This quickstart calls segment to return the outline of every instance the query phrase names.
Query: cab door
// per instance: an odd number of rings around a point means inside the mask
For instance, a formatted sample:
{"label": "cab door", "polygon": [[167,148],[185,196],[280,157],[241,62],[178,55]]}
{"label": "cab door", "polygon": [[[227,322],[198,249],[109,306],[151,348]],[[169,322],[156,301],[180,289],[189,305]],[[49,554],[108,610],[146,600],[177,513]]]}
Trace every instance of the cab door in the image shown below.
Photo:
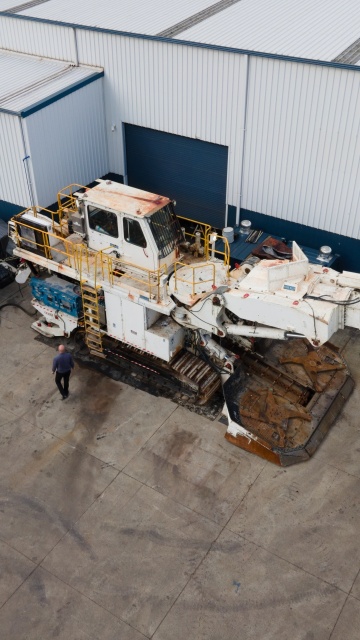
{"label": "cab door", "polygon": [[137,220],[124,214],[122,222],[123,227],[122,232],[123,238],[121,251],[120,251],[122,259],[126,262],[141,268],[153,271],[158,268],[157,251],[155,243],[150,233],[148,225],[144,218]]}
{"label": "cab door", "polygon": [[88,204],[87,209],[88,241],[89,248],[98,251],[113,247],[115,251],[120,251],[121,240],[118,216],[115,212],[108,211]]}

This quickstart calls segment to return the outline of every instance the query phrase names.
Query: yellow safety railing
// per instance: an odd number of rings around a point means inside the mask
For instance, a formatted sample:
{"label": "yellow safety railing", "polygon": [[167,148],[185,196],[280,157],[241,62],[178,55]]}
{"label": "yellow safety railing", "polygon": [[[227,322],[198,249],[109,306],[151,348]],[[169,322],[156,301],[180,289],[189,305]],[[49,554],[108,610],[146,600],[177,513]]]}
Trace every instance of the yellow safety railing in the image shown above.
{"label": "yellow safety railing", "polygon": [[182,228],[184,231],[185,238],[183,239],[190,241],[190,242],[195,240],[197,230],[201,235],[200,237],[203,243],[205,255],[205,259],[208,259],[208,255],[206,253],[206,239],[207,235],[211,232],[211,226],[205,223],[201,222],[182,216],[177,216],[181,226],[183,220],[186,223],[190,223],[195,226],[191,232],[186,226],[182,226]]}
{"label": "yellow safety railing", "polygon": [[[16,243],[19,247],[37,254],[43,255],[45,258],[54,260],[54,254],[59,254],[64,259],[69,258],[71,263],[75,264],[68,264],[75,267],[76,260],[75,247],[77,246],[69,242],[60,233],[53,233],[43,229],[34,226],[27,222],[21,222],[17,219],[20,214],[12,218],[12,223],[15,230],[15,237]],[[57,242],[51,243],[50,238],[52,238]],[[57,262],[62,262],[58,258]],[[22,228],[23,233],[19,232]]]}
{"label": "yellow safety railing", "polygon": [[[74,254],[75,260],[75,264],[74,268],[78,271],[80,283],[83,281],[84,267],[85,264],[86,269],[85,273],[90,275],[90,268],[91,264],[93,265],[94,285],[96,288],[96,278],[97,274],[96,265],[96,253],[90,251],[86,245],[81,243],[77,244],[73,244]],[[71,258],[69,255],[69,262],[71,262]],[[73,266],[70,263],[69,266]]]}
{"label": "yellow safety railing", "polygon": [[[215,264],[210,262],[209,261],[208,265],[212,270],[212,277],[207,279],[196,280],[195,276],[196,270],[200,269],[204,269],[204,263],[190,265],[179,261],[175,263],[174,273],[175,283],[175,291],[177,291],[178,282],[183,282],[191,285],[192,289],[192,296],[196,293],[195,289],[197,285],[201,286],[209,282],[213,285],[215,285]],[[179,276],[177,272],[179,268],[182,268],[185,267],[190,270],[191,276],[190,278],[184,278]]]}
{"label": "yellow safety railing", "polygon": [[[111,284],[113,284],[113,266],[114,258],[105,253],[107,251],[113,251],[113,247],[108,247],[101,250],[96,254],[96,266],[98,266],[101,272],[101,277],[103,281],[107,280]],[[96,279],[95,281],[95,287],[96,285]]]}
{"label": "yellow safety railing", "polygon": [[[226,267],[230,267],[230,248],[228,240],[223,235],[219,235],[215,232],[210,230],[207,234],[205,238],[205,243],[206,247],[205,251],[208,256],[215,258],[221,257],[223,260]],[[215,245],[218,241],[222,241],[224,246],[223,250],[217,249]],[[216,238],[215,242],[210,242],[211,236],[216,234]]]}
{"label": "yellow safety railing", "polygon": [[77,211],[77,205],[76,207],[77,200],[74,194],[81,189],[87,190],[87,188],[79,184],[73,183],[63,188],[58,192],[57,197],[59,216],[61,219],[64,214],[64,210]]}
{"label": "yellow safety railing", "polygon": [[[230,247],[227,238],[217,234],[210,225],[182,216],[178,216],[179,222],[185,221],[185,223],[190,223],[195,226],[192,232],[185,227],[181,227],[184,229],[185,239],[190,241],[194,241],[196,237],[196,231],[200,232],[200,238],[204,248],[204,256],[205,260],[209,260],[212,257],[221,258],[224,262],[225,266],[229,267],[230,263]],[[212,234],[216,234],[216,242],[220,240],[224,243],[224,248],[223,250],[215,248],[215,242],[213,245],[210,241]]]}
{"label": "yellow safety railing", "polygon": [[53,233],[57,232],[61,234],[61,229],[59,213],[58,211],[52,211],[46,208],[38,206],[34,206],[26,209],[15,215],[11,220],[16,221],[21,218],[24,214],[28,213],[36,218],[40,215],[45,215],[51,222],[51,226]]}
{"label": "yellow safety railing", "polygon": [[146,292],[158,302],[161,298],[161,277],[167,273],[166,264],[155,270],[151,270],[133,263],[126,262],[106,253],[111,247],[98,251],[90,250],[84,243],[73,243],[60,235],[49,231],[39,229],[28,222],[18,221],[19,214],[12,219],[15,231],[15,241],[18,247],[44,257],[49,260],[66,265],[76,270],[80,281],[90,278],[94,283],[94,288],[98,286],[99,279],[113,285],[123,276],[129,280],[129,285]]}
{"label": "yellow safety railing", "polygon": [[[84,187],[72,184],[58,193],[59,213],[59,222],[55,219],[58,214],[46,209],[35,208],[29,208],[13,217],[12,221],[15,231],[15,239],[18,246],[54,262],[61,263],[77,271],[80,280],[91,278],[96,288],[98,279],[113,285],[120,281],[117,279],[123,276],[128,279],[128,285],[148,293],[149,298],[154,298],[158,301],[164,297],[165,292],[161,291],[161,281],[163,276],[167,274],[167,269],[165,265],[155,270],[151,270],[109,255],[107,251],[113,251],[112,247],[96,251],[89,249],[83,242],[75,243],[71,241],[64,235],[61,221],[63,212],[61,208],[68,204],[73,207],[76,200],[73,194],[76,189]],[[179,220],[185,220],[196,226],[187,236],[194,238],[197,230],[200,232],[204,250],[204,257],[207,262],[211,258],[222,258],[226,267],[230,265],[230,250],[228,240],[222,236],[217,236],[215,241],[222,240],[224,249],[215,249],[215,243],[209,243],[212,232],[210,225],[182,217]],[[190,265],[177,261],[174,266],[176,288],[179,281],[190,283],[194,295],[197,286],[209,282],[215,285],[215,267],[213,263],[209,262],[212,267],[212,277],[207,280],[197,280],[197,270],[203,268],[204,262]],[[36,219],[42,212],[46,213],[51,221],[51,231],[44,230],[35,225]],[[179,267],[186,267],[191,270],[191,278],[186,280],[178,276]],[[31,213],[34,218],[34,225],[29,221],[21,219],[24,213]]]}
{"label": "yellow safety railing", "polygon": [[163,265],[159,268],[155,270],[151,270],[133,263],[123,261],[120,259],[108,256],[111,261],[111,284],[116,283],[116,278],[124,276],[124,278],[128,278],[131,283],[136,282],[136,288],[147,291],[149,295],[149,300],[152,296],[158,303],[162,299],[161,290],[160,288],[162,276],[167,275],[167,269],[166,265]]}

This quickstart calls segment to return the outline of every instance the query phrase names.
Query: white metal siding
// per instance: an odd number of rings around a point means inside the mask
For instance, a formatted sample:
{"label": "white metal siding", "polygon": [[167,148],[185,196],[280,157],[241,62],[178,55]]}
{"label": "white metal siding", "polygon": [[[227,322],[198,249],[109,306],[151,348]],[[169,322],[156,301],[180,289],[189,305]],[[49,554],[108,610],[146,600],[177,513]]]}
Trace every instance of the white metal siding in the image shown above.
{"label": "white metal siding", "polygon": [[0,0],[0,11],[6,11],[19,5],[20,3],[21,5],[21,0]]}
{"label": "white metal siding", "polygon": [[19,118],[15,116],[3,113],[0,113],[0,139],[1,143],[0,164],[0,200],[4,200],[11,203],[26,207],[31,205],[24,166],[24,151]]}
{"label": "white metal siding", "polygon": [[53,20],[117,30],[121,31],[154,35],[204,9],[213,4],[215,0],[174,0],[167,2],[160,0],[111,0],[104,2],[97,0],[63,0],[60,3],[56,0],[51,0],[45,3],[23,11],[22,14]]}
{"label": "white metal siding", "polygon": [[0,48],[35,55],[76,63],[75,30],[58,25],[46,24],[10,17],[0,16]]}
{"label": "white metal siding", "polygon": [[[357,115],[360,75],[354,71],[255,57],[250,57],[249,88],[243,182],[241,207],[353,237],[360,237],[356,214],[359,203],[359,150],[358,137],[359,119]],[[227,203],[239,206],[242,166],[242,152],[246,87],[247,56],[86,31],[80,31],[78,37],[80,63],[104,66],[106,77],[106,115],[111,169],[123,174],[122,133],[119,123],[126,122],[229,146]],[[117,125],[116,132],[110,132],[113,123]]]}
{"label": "white metal siding", "polygon": [[360,185],[359,164],[359,122],[360,76],[358,72],[252,57],[250,76],[242,207],[295,222],[358,238],[360,221],[357,215],[359,204]]}
{"label": "white metal siding", "polygon": [[[246,49],[325,60],[331,60],[359,38],[360,6],[359,0],[254,0],[241,0],[234,5],[223,10],[175,36],[180,39]],[[107,0],[103,3],[96,0],[52,0],[25,10],[23,14],[53,20],[107,28],[126,32],[155,35],[212,5],[216,4],[215,0],[173,0],[167,3],[162,0]]]}
{"label": "white metal siding", "polygon": [[[228,187],[228,201],[236,205],[239,200],[244,102],[246,79],[246,56],[145,40],[92,32],[83,30],[78,33],[79,59],[92,65],[94,60],[105,68],[105,102],[110,165],[113,171],[124,174],[123,149],[121,122],[128,123],[229,146]],[[110,130],[115,123],[116,131]]]}
{"label": "white metal siding", "polygon": [[[241,1],[175,36],[178,39],[271,53],[330,61],[359,38],[360,10],[359,0],[277,0],[241,0]],[[41,10],[42,5],[32,11]]]}
{"label": "white metal siding", "polygon": [[65,90],[69,87],[86,80],[101,70],[94,68],[73,65],[47,59],[5,51],[0,51],[0,77],[2,81],[0,87],[0,108],[17,113]]}
{"label": "white metal siding", "polygon": [[[359,72],[251,56],[249,67],[249,94],[246,129],[246,148],[243,177],[242,207],[248,209],[358,238],[360,234],[357,212],[359,200],[359,118],[356,109],[359,102]],[[242,146],[246,89],[247,57],[243,55],[83,30],[77,30],[77,38],[80,63],[103,66],[105,70],[104,81],[107,137],[109,148],[109,170],[124,174],[122,124],[126,122],[229,146],[227,203],[235,206],[239,204],[242,169]],[[50,25],[6,18],[15,22],[20,35],[17,46],[37,54],[40,42],[46,55],[55,55],[53,46],[46,46],[54,28]],[[4,31],[3,19],[0,15],[0,34]],[[34,39],[34,23],[37,30]]]}
{"label": "white metal siding", "polygon": [[37,203],[45,207],[54,202],[59,189],[71,183],[86,184],[109,171],[106,143],[104,132],[104,118],[102,78],[92,83],[33,114],[23,121],[26,129],[28,139],[32,165],[34,171],[36,186]]}

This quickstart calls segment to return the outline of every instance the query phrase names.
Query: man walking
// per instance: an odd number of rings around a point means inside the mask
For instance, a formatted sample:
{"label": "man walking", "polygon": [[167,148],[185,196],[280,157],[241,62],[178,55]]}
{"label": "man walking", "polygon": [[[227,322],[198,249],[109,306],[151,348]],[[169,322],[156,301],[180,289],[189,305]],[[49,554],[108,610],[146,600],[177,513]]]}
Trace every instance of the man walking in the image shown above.
{"label": "man walking", "polygon": [[[64,345],[59,345],[58,349],[59,353],[53,360],[52,372],[55,373],[55,381],[63,400],[69,396],[69,379],[71,371],[74,369],[74,363],[73,358],[71,354],[67,352]],[[62,379],[64,384],[62,386]]]}

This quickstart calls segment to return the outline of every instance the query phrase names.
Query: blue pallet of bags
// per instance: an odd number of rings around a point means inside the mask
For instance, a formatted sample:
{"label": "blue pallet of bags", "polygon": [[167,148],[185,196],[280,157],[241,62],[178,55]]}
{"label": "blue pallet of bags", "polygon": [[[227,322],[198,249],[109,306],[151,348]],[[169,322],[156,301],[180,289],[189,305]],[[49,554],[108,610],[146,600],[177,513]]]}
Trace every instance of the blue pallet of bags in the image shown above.
{"label": "blue pallet of bags", "polygon": [[82,303],[81,296],[75,292],[76,285],[70,283],[55,276],[53,276],[44,280],[39,278],[32,277],[30,283],[33,297],[38,301],[45,305],[78,318],[82,313]]}

